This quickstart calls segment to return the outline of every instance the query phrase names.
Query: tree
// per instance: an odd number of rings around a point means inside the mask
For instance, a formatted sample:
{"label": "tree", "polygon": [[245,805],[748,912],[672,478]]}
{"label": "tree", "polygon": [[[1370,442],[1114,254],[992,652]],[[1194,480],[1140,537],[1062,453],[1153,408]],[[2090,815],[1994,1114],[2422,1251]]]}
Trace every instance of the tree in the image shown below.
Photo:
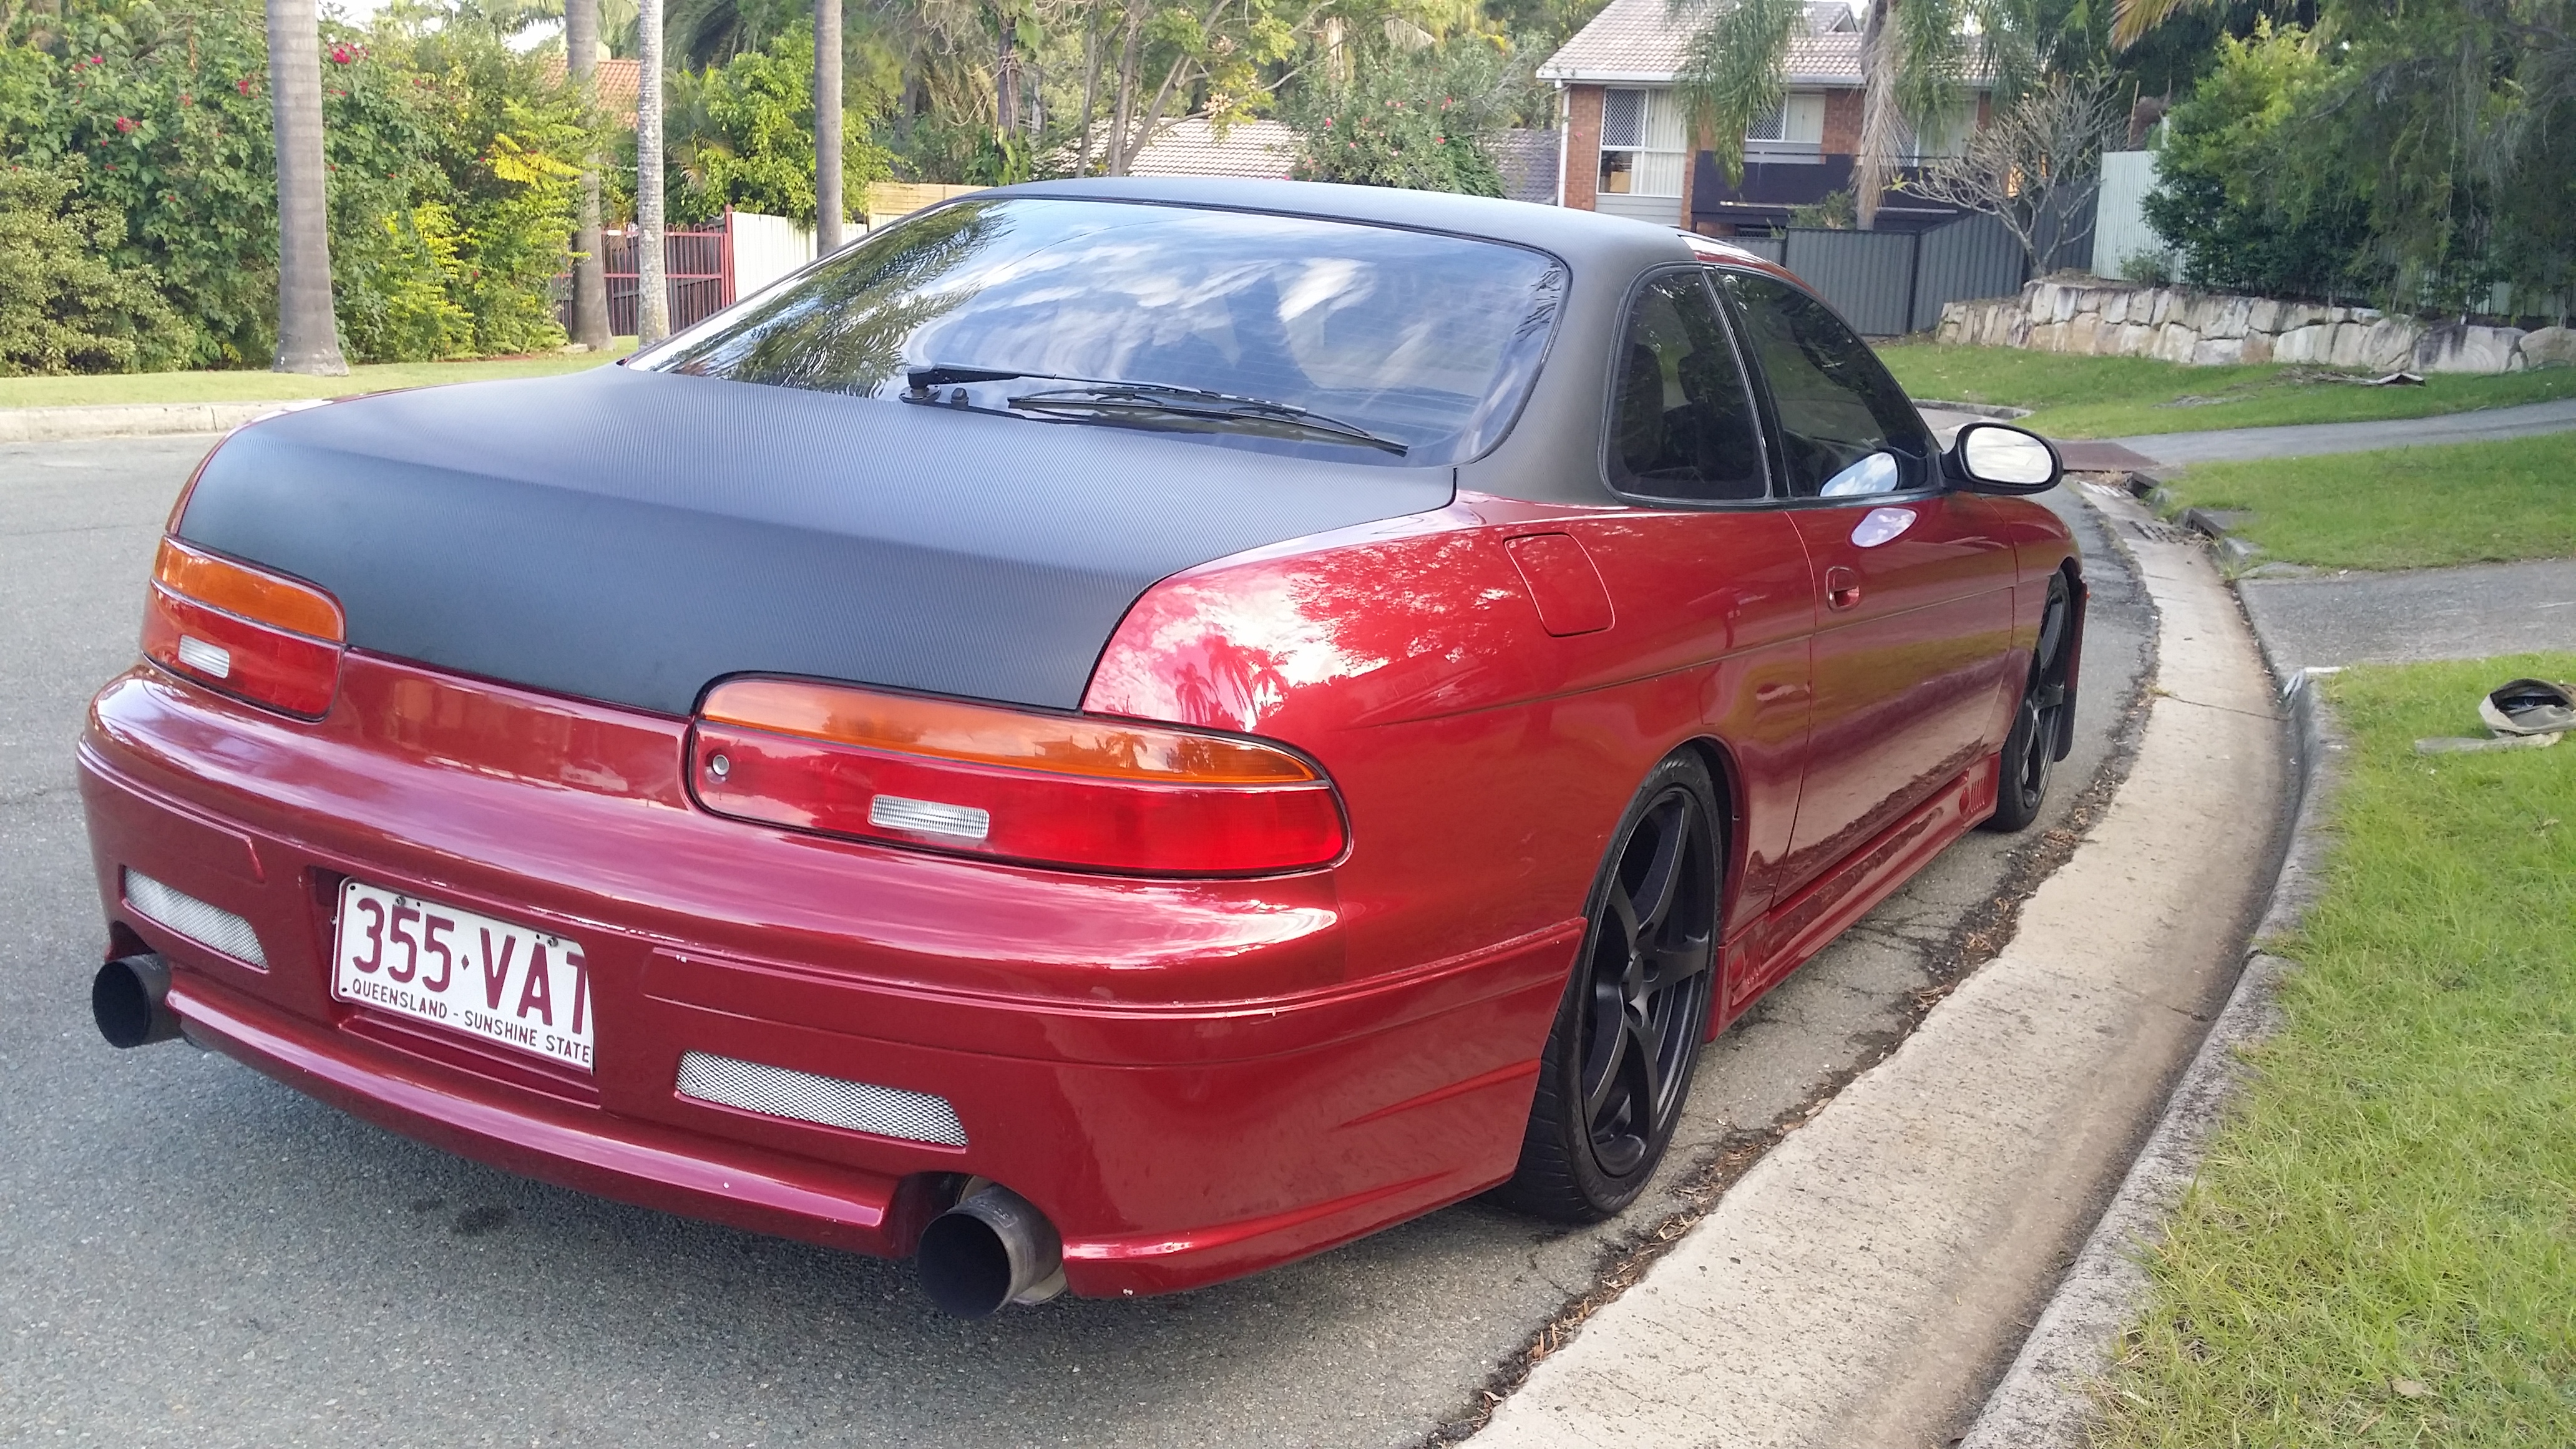
{"label": "tree", "polygon": [[1997,217],[2036,265],[2045,265],[2043,253],[2077,243],[2091,232],[2093,217],[2085,182],[2097,174],[2106,137],[2121,120],[2121,109],[2107,83],[2100,77],[2059,78],[1995,113],[1988,124],[1969,139],[1963,155],[1933,160],[1903,188],[1931,200]]}
{"label": "tree", "polygon": [[842,0],[815,0],[813,91],[817,252],[828,253],[840,249],[846,211],[843,198],[843,75]]}
{"label": "tree", "polygon": [[[1293,23],[1277,13],[1272,0],[1186,0],[1166,5],[1154,0],[1100,0],[1114,12],[1103,27],[1108,44],[1092,47],[1086,86],[1104,93],[1109,106],[1099,168],[1105,175],[1124,176],[1136,156],[1197,96],[1202,112],[1222,125],[1246,119],[1288,76],[1265,72],[1293,54],[1296,34],[1307,27],[1311,14]],[[1086,114],[1078,149],[1086,158],[1091,150],[1092,118]]]}
{"label": "tree", "polygon": [[[572,275],[571,332],[574,341],[591,350],[605,350],[611,340],[606,301],[600,178],[596,153],[586,156],[580,180],[581,191]],[[597,106],[596,72],[599,46],[600,0],[565,0],[565,37],[567,49],[567,73],[587,107]]]}
{"label": "tree", "polygon": [[1507,123],[1513,85],[1492,45],[1472,36],[1444,48],[1369,57],[1341,81],[1330,72],[1301,88],[1282,111],[1301,144],[1292,174],[1300,179],[1501,196],[1501,176],[1484,147],[1487,137]]}
{"label": "tree", "polygon": [[[1896,157],[1911,130],[1936,125],[1959,99],[1961,77],[1975,48],[1966,30],[1967,10],[1960,0],[1868,0],[1862,26],[1863,118],[1853,181],[1860,227],[1869,228],[1897,170]],[[1785,66],[1790,43],[1806,22],[1806,0],[1718,0],[1706,8],[1690,39],[1679,79],[1693,131],[1703,137],[1731,178],[1741,180],[1744,140],[1753,127],[1786,101]]]}
{"label": "tree", "polygon": [[331,376],[345,375],[348,369],[337,338],[329,254],[329,215],[326,192],[318,20],[313,0],[266,0],[278,196],[279,307],[274,370]]}
{"label": "tree", "polygon": [[638,343],[648,345],[668,336],[669,324],[665,258],[663,12],[663,0],[639,0],[636,209],[638,228]]}

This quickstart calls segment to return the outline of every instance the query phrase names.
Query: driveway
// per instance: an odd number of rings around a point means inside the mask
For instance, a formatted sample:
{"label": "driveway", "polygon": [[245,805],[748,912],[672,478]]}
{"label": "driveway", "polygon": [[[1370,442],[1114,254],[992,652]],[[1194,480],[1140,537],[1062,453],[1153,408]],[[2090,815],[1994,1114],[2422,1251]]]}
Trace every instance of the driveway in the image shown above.
{"label": "driveway", "polygon": [[1648,1225],[1705,1203],[1703,1168],[1884,1055],[1938,990],[2000,943],[2001,916],[2069,840],[2047,836],[2107,763],[2138,691],[2152,625],[2137,579],[2090,512],[2062,490],[2049,498],[2080,530],[2095,590],[2075,753],[2042,826],[2025,836],[1965,840],[1729,1032],[1708,1055],[1663,1181],[1621,1222],[1570,1232],[1472,1202],[1267,1276],[1154,1301],[1059,1302],[970,1324],[937,1317],[911,1283],[909,1268],[630,1209],[475,1166],[352,1120],[228,1061],[175,1046],[118,1054],[97,1043],[84,1000],[101,933],[68,748],[88,693],[129,661],[157,528],[204,438],[0,445],[0,987],[14,1008],[0,1023],[0,1143],[0,1441],[278,1447],[355,1444],[1399,1446],[1466,1416],[1481,1387]]}

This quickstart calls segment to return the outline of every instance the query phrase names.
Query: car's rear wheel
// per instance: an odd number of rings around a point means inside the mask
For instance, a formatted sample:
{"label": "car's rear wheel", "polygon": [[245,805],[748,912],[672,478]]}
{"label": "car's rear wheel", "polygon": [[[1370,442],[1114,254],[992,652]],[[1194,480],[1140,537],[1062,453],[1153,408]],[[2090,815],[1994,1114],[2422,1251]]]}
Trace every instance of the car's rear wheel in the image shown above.
{"label": "car's rear wheel", "polygon": [[2021,831],[2036,820],[2044,803],[2052,776],[2068,691],[2065,670],[2072,614],[2069,590],[2063,575],[2052,575],[2031,671],[2000,757],[1999,799],[1995,811],[1982,828],[2005,833]]}
{"label": "car's rear wheel", "polygon": [[1518,1170],[1500,1195],[1533,1214],[1569,1221],[1594,1221],[1616,1214],[1640,1193],[1663,1155],[1684,1104],[1713,1005],[1723,830],[1709,773],[1696,754],[1684,750],[1657,765],[1623,819],[1592,895],[1589,930],[1546,1047]]}

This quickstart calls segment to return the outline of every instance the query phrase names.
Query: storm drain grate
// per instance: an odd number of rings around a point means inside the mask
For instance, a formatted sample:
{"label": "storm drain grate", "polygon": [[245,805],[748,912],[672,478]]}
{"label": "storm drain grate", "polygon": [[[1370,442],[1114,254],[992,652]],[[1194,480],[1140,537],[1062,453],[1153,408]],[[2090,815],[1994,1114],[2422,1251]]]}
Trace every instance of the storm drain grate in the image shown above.
{"label": "storm drain grate", "polygon": [[202,945],[263,969],[268,965],[254,929],[245,918],[185,894],[129,868],[122,873],[125,903],[139,916]]}
{"label": "storm drain grate", "polygon": [[2131,520],[2132,529],[2144,539],[2165,543],[2189,543],[2196,541],[2197,535],[2184,527],[2159,521],[2145,521]]}
{"label": "storm drain grate", "polygon": [[913,1141],[961,1147],[967,1144],[966,1132],[951,1103],[935,1095],[735,1059],[693,1049],[682,1053],[676,1086],[681,1096],[765,1114]]}

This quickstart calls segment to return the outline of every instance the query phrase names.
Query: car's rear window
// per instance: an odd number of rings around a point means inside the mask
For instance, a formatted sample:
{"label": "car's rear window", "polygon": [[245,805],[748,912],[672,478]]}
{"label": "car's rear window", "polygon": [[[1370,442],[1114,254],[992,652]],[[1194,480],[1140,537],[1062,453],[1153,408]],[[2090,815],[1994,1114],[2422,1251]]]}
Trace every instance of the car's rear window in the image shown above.
{"label": "car's rear window", "polygon": [[1294,406],[1402,444],[1402,454],[1326,440],[1228,439],[1370,462],[1444,464],[1476,457],[1501,439],[1534,377],[1563,291],[1563,270],[1551,257],[1516,245],[1362,224],[1181,206],[1024,197],[963,200],[888,228],[634,360],[638,367],[864,396],[898,397],[927,369],[1175,386]]}

